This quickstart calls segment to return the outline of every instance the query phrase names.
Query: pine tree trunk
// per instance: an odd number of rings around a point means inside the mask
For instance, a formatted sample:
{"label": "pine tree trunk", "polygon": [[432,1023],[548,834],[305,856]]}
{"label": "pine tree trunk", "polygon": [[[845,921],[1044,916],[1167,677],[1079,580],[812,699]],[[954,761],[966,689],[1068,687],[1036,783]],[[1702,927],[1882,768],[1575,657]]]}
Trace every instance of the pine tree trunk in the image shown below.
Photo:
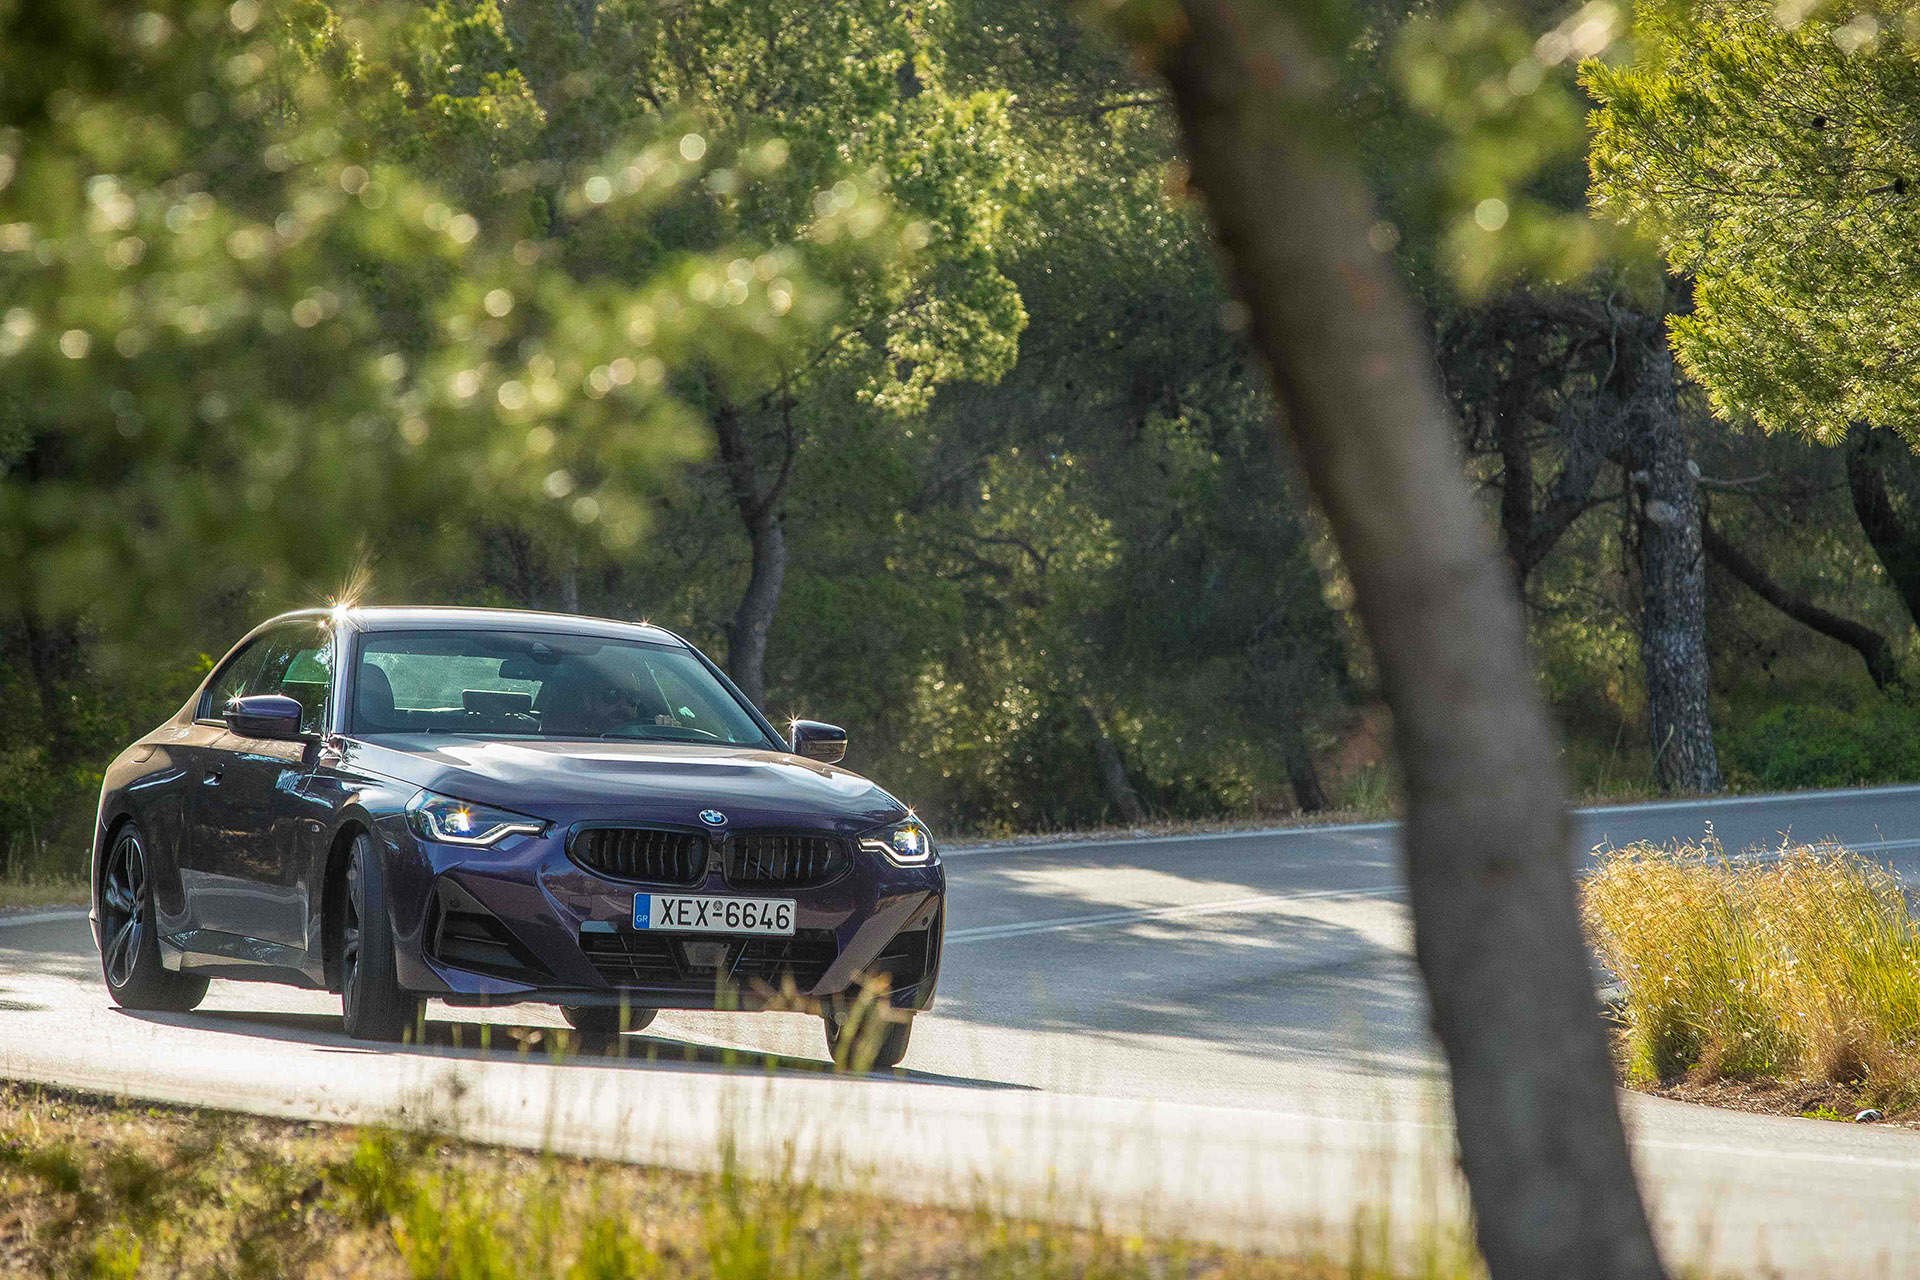
{"label": "pine tree trunk", "polygon": [[1093,749],[1104,787],[1110,800],[1128,825],[1138,825],[1146,819],[1146,811],[1128,777],[1123,760],[1102,718],[1090,700],[1083,698],[1080,705],[1090,733]]}
{"label": "pine tree trunk", "polygon": [[1302,813],[1318,813],[1330,806],[1319,778],[1310,743],[1306,735],[1297,722],[1290,720],[1283,725],[1281,746],[1290,783],[1297,806]]}
{"label": "pine tree trunk", "polygon": [[749,530],[751,546],[751,572],[749,583],[729,628],[727,673],[754,704],[764,709],[766,656],[768,632],[778,606],[787,559],[782,515],[770,511],[761,525]]}
{"label": "pine tree trunk", "polygon": [[580,611],[580,555],[577,547],[568,547],[566,554],[560,584],[561,605],[564,612],[577,615]]}
{"label": "pine tree trunk", "polygon": [[1650,1280],[1663,1274],[1634,1178],[1576,910],[1573,842],[1556,740],[1530,671],[1513,576],[1481,522],[1421,325],[1394,267],[1368,239],[1376,215],[1355,167],[1328,138],[1337,75],[1283,8],[1266,0],[1183,0],[1180,25],[1131,30],[1169,81],[1194,186],[1204,199],[1299,458],[1340,548],[1391,711],[1407,789],[1406,854],[1417,958],[1450,1070],[1460,1156],[1472,1195],[1479,1241],[1494,1280]]}
{"label": "pine tree trunk", "polygon": [[1887,470],[1894,469],[1903,489],[1911,490],[1913,459],[1903,443],[1890,432],[1855,424],[1848,438],[1847,464],[1850,498],[1859,523],[1890,581],[1916,624],[1920,624],[1920,530],[1912,529],[1896,508],[1888,487]]}
{"label": "pine tree trunk", "polygon": [[1663,791],[1717,791],[1722,784],[1709,712],[1711,673],[1706,642],[1706,583],[1697,471],[1688,454],[1680,426],[1673,358],[1662,325],[1632,360],[1628,437],[1634,463],[1635,509],[1642,600],[1641,647],[1647,692],[1650,741],[1656,778]]}

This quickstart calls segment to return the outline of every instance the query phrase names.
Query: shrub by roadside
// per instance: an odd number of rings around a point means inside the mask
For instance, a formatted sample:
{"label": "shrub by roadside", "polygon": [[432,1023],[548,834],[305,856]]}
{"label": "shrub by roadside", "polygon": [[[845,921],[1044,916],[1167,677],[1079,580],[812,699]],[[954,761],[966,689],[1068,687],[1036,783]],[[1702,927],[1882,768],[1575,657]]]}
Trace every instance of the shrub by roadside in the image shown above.
{"label": "shrub by roadside", "polygon": [[1895,696],[1863,695],[1850,708],[1832,704],[1790,704],[1767,709],[1743,727],[1726,731],[1720,737],[1723,758],[1731,778],[1744,789],[1771,791],[1911,782],[1920,778],[1920,708],[1910,693]]}
{"label": "shrub by roadside", "polygon": [[1841,848],[1822,846],[1786,847],[1775,857],[1735,860],[1710,843],[1674,851],[1637,846],[1607,853],[1583,889],[1583,909],[1592,943],[1627,989],[1623,1041],[1626,1075],[1636,1084],[1766,1079],[1823,1081],[1848,1086],[1850,1096],[1894,1114],[1920,1106],[1920,930],[1896,876]]}

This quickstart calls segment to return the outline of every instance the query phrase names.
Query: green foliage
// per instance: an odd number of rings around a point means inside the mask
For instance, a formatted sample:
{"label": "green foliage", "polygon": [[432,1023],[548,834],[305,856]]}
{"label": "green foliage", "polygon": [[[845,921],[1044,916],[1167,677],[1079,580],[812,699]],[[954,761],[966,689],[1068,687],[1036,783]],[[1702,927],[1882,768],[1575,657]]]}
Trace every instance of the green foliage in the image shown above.
{"label": "green foliage", "polygon": [[1783,705],[1764,712],[1748,725],[1724,736],[1724,749],[1732,776],[1768,791],[1909,781],[1920,777],[1920,710],[1904,697],[1870,700],[1856,711],[1832,705]]}
{"label": "green foliage", "polygon": [[[207,591],[263,585],[284,596],[340,582],[365,547],[429,566],[460,556],[462,512],[565,525],[616,551],[638,541],[664,469],[699,451],[692,415],[668,375],[695,362],[760,379],[834,312],[832,295],[805,286],[807,264],[868,244],[887,217],[849,188],[787,228],[819,250],[722,235],[693,246],[671,243],[623,278],[579,271],[494,208],[465,213],[410,171],[360,143],[336,63],[302,57],[313,11],[181,1],[157,11],[72,10],[72,25],[36,26],[17,14],[0,37],[11,92],[0,125],[0,367],[10,394],[7,471],[0,478],[0,592],[37,610],[124,628],[176,621]],[[604,171],[556,175],[545,193],[589,232],[623,237],[709,203],[717,173],[738,191],[785,169],[780,149],[709,146],[695,132],[663,138],[607,133]],[[378,8],[327,28],[363,33],[349,48],[363,60],[379,45]]]}
{"label": "green foliage", "polygon": [[1591,154],[1595,208],[1656,238],[1671,270],[1693,277],[1695,312],[1673,324],[1675,351],[1722,415],[1834,443],[1856,422],[1888,425],[1914,439],[1920,377],[1911,356],[1920,337],[1910,300],[1920,286],[1920,266],[1906,250],[1920,224],[1911,186],[1920,173],[1920,68],[1906,39],[1882,32],[1873,11],[1849,6],[1736,4],[1654,10],[1642,25],[1643,56],[1630,64],[1588,64],[1583,81],[1599,101]]}
{"label": "green foliage", "polygon": [[344,1204],[355,1218],[368,1225],[386,1224],[404,1210],[411,1196],[412,1180],[417,1153],[409,1149],[408,1139],[391,1130],[381,1128],[368,1131],[358,1141],[347,1159],[333,1166],[332,1177],[339,1189]]}
{"label": "green foliage", "polygon": [[[1381,175],[1395,205],[1414,208],[1415,224],[1438,220],[1437,266],[1447,280],[1470,299],[1517,280],[1577,281],[1601,264],[1613,249],[1604,227],[1585,217],[1576,169],[1581,150],[1584,106],[1568,72],[1572,62],[1604,52],[1617,37],[1618,11],[1608,3],[1588,3],[1540,33],[1532,6],[1469,2],[1417,12],[1394,37],[1396,79],[1409,108],[1423,118],[1433,156],[1419,163],[1425,180],[1410,201],[1398,172]],[[1399,237],[1386,233],[1380,246],[1390,250]],[[1412,122],[1392,121],[1405,134]]]}
{"label": "green foliage", "polygon": [[[803,375],[819,360],[827,373],[857,371],[862,400],[901,412],[922,405],[933,388],[956,377],[994,377],[1011,364],[1023,315],[1017,293],[995,264],[1005,178],[1005,95],[948,91],[940,71],[941,47],[953,36],[945,5],[901,7],[875,0],[826,7],[789,0],[743,5],[708,0],[671,6],[616,0],[565,9],[440,0],[374,49],[337,18],[327,23],[312,55],[316,64],[351,66],[369,146],[448,187],[526,234],[544,238],[574,273],[641,280],[666,256],[734,243],[793,244],[825,260],[809,261],[819,287],[844,308],[828,345],[741,381],[750,388]],[[752,138],[781,160],[775,173],[709,163],[702,198],[658,219],[583,218],[599,202],[583,182],[584,202],[560,189],[623,138],[684,115],[705,123],[681,152]],[[912,252],[850,260],[836,252],[843,238],[874,234],[885,224]],[[615,190],[634,181],[631,170],[607,170]],[[887,203],[863,200],[869,188]]]}

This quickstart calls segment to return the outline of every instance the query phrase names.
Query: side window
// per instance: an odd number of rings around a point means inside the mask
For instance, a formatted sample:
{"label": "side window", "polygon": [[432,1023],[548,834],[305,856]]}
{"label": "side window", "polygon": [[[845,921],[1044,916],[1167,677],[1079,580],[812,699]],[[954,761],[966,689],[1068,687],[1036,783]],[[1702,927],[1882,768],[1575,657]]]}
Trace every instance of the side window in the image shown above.
{"label": "side window", "polygon": [[252,642],[217,678],[201,711],[202,718],[218,719],[232,698],[272,692],[292,697],[302,705],[302,732],[322,732],[331,689],[333,654],[330,634],[309,625],[274,630]]}
{"label": "side window", "polygon": [[252,691],[249,687],[260,668],[272,638],[267,636],[255,640],[241,650],[221,671],[210,686],[197,713],[199,719],[218,720],[229,702]]}
{"label": "side window", "polygon": [[324,632],[316,637],[310,634],[295,643],[303,645],[292,652],[277,689],[272,690],[293,698],[302,705],[301,731],[307,733],[321,733],[324,729],[332,685],[333,655],[331,637]]}

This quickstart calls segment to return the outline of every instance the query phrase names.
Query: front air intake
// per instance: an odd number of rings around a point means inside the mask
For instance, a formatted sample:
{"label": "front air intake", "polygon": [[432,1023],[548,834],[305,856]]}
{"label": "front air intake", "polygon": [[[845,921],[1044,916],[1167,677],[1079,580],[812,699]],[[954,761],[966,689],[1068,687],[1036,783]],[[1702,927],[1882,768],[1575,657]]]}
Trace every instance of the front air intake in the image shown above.
{"label": "front air intake", "polygon": [[574,862],[606,878],[644,883],[694,886],[704,878],[707,861],[706,838],[696,833],[650,828],[621,826],[585,828],[575,833],[568,846]]}
{"label": "front air intake", "polygon": [[439,962],[472,972],[529,984],[549,983],[554,976],[545,964],[494,914],[470,894],[451,882],[441,883],[431,904],[425,938],[428,952]]}

